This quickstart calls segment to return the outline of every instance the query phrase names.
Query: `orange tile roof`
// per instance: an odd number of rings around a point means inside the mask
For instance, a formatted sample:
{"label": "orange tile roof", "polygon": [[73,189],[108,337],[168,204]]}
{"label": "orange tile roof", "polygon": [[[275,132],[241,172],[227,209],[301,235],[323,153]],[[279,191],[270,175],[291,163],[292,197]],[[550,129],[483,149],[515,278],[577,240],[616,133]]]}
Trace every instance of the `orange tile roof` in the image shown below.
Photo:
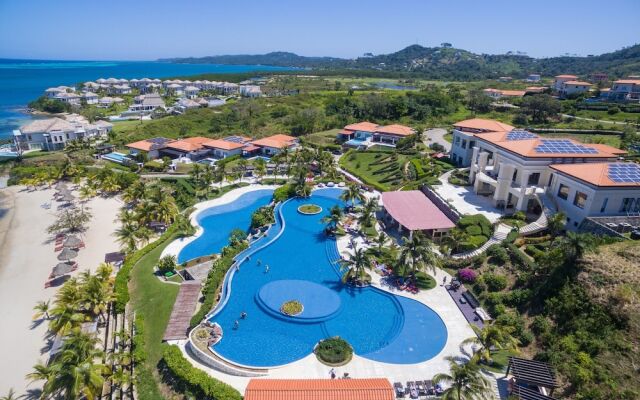
{"label": "orange tile roof", "polygon": [[250,143],[257,146],[277,148],[280,149],[292,146],[297,139],[294,137],[282,134],[278,134],[256,140]]}
{"label": "orange tile roof", "polygon": [[567,81],[563,83],[566,85],[573,85],[588,86],[592,86],[592,84],[588,82],[572,80],[571,81]]}
{"label": "orange tile roof", "polygon": [[[612,148],[608,149],[582,143],[572,139],[560,138],[540,138],[524,140],[506,140],[506,133],[481,133],[475,135],[475,137],[493,144],[501,148],[525,157],[534,158],[555,158],[559,157],[566,158],[614,158],[618,155],[605,150],[613,149],[619,151],[621,150]],[[596,149],[597,153],[590,154],[584,153],[541,153],[536,151],[535,148],[542,144],[542,140],[547,140],[549,139],[557,139],[568,140],[574,144],[578,145],[582,145]]]}
{"label": "orange tile roof", "polygon": [[375,130],[379,125],[367,121],[363,121],[363,122],[356,123],[348,125],[344,127],[345,130],[358,131],[370,132],[374,132]]}
{"label": "orange tile roof", "polygon": [[415,130],[409,127],[403,125],[395,124],[384,126],[378,127],[375,131],[375,133],[387,134],[391,135],[402,136],[409,136],[415,134]]}
{"label": "orange tile roof", "polygon": [[640,85],[640,80],[638,79],[622,79],[624,80],[620,80],[614,81],[614,83],[621,84],[631,84]]}
{"label": "orange tile roof", "polygon": [[190,138],[185,138],[181,140],[183,141],[198,145],[200,145],[207,141],[211,140],[210,138],[200,137],[188,137]]}
{"label": "orange tile roof", "polygon": [[600,151],[616,155],[623,155],[627,154],[627,151],[616,148],[615,147],[604,144],[588,144],[589,146],[597,149]]}
{"label": "orange tile roof", "polygon": [[526,86],[525,91],[530,92],[541,92],[548,88],[546,87],[542,87],[530,86],[532,87],[527,87]]}
{"label": "orange tile roof", "polygon": [[370,400],[394,400],[394,392],[389,380],[382,378],[373,378],[371,379],[272,379],[251,379],[245,391],[245,400]]}
{"label": "orange tile roof", "polygon": [[596,186],[617,187],[633,187],[640,188],[640,182],[615,182],[610,179],[608,175],[609,171],[609,166],[613,164],[622,164],[620,163],[581,163],[579,164],[558,164],[550,165],[551,168],[564,174],[582,181]]}
{"label": "orange tile roof", "polygon": [[126,147],[144,151],[150,151],[153,144],[153,143],[146,140],[142,140],[140,141],[139,141],[127,144]]}
{"label": "orange tile roof", "polygon": [[558,75],[554,77],[557,78],[566,78],[577,79],[578,77],[574,75],[570,75],[564,74],[562,75]]}
{"label": "orange tile roof", "polygon": [[178,140],[167,144],[167,146],[165,147],[177,150],[182,151],[188,152],[195,151],[202,149],[204,147],[203,145],[199,143],[195,143],[187,140]]}
{"label": "orange tile roof", "polygon": [[500,132],[511,131],[514,127],[504,123],[497,121],[477,118],[473,118],[455,123],[453,126],[457,128],[463,128],[476,130],[488,132]]}
{"label": "orange tile roof", "polygon": [[232,150],[239,149],[245,146],[245,144],[241,143],[227,141],[219,139],[215,139],[209,140],[202,144],[206,147],[216,148],[226,150]]}
{"label": "orange tile roof", "polygon": [[521,97],[525,95],[526,93],[526,91],[522,90],[500,90],[500,93],[504,96],[516,96]]}

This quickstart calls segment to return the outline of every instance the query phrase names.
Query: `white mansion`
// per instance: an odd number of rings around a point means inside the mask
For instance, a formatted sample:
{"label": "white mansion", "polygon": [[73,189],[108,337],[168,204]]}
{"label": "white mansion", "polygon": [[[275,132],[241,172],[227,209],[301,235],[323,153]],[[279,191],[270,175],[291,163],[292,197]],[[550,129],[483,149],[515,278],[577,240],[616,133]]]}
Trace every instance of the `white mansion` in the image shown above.
{"label": "white mansion", "polygon": [[514,211],[531,209],[538,204],[538,199],[551,202],[555,209],[562,211],[567,217],[567,228],[576,229],[585,217],[627,215],[640,213],[640,165],[619,160],[625,151],[603,144],[584,144],[571,139],[547,138],[493,120],[471,119],[454,124],[451,158],[457,165],[470,168],[469,179],[475,193],[490,196],[496,207]]}
{"label": "white mansion", "polygon": [[90,124],[85,118],[76,114],[66,115],[65,119],[56,117],[36,120],[18,129],[13,131],[14,139],[14,145],[18,151],[39,150],[46,150],[46,151],[63,149],[68,141],[85,139],[106,137],[108,133],[112,130],[113,124],[100,120]]}

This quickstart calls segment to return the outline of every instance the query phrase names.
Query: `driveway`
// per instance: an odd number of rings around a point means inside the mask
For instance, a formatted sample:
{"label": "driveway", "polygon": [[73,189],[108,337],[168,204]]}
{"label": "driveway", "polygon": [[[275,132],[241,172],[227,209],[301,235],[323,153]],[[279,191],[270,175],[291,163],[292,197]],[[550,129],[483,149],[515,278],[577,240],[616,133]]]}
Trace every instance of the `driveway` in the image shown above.
{"label": "driveway", "polygon": [[437,143],[444,147],[447,153],[451,150],[451,143],[444,139],[444,137],[447,133],[447,130],[442,128],[435,128],[427,130],[423,133],[423,140],[424,144],[428,146],[433,143]]}

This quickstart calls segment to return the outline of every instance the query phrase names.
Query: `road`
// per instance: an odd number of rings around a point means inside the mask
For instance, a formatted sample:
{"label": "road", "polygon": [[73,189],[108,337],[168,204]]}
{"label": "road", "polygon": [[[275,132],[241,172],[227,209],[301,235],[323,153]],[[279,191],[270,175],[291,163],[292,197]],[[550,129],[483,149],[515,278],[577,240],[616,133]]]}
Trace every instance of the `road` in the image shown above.
{"label": "road", "polygon": [[451,143],[444,139],[444,137],[447,133],[447,130],[440,128],[435,128],[427,130],[423,133],[423,140],[424,144],[428,146],[433,143],[437,143],[444,147],[447,153],[451,150]]}

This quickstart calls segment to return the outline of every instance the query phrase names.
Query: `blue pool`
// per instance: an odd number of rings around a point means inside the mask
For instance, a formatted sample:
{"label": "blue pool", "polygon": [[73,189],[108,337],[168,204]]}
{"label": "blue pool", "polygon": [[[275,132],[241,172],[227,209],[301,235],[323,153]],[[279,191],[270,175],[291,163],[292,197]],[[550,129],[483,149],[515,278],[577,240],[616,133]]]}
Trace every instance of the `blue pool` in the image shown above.
{"label": "blue pool", "polygon": [[[386,363],[412,364],[428,360],[440,353],[447,340],[447,330],[441,319],[433,310],[414,300],[390,294],[373,287],[357,288],[344,286],[340,280],[341,273],[336,262],[339,257],[335,241],[325,236],[321,219],[333,205],[344,203],[337,198],[342,189],[323,189],[315,191],[311,199],[292,199],[282,205],[280,209],[283,219],[270,233],[270,238],[252,246],[255,251],[232,272],[229,299],[209,319],[220,324],[224,332],[223,339],[212,349],[219,355],[231,361],[248,366],[264,367],[283,365],[307,356],[320,339],[338,335],[352,344],[357,355]],[[204,238],[211,230],[220,231],[230,226],[224,211],[219,210],[228,206],[213,207],[201,221],[206,224]],[[279,313],[279,305],[286,300],[300,300],[305,310],[297,317],[287,317]],[[320,205],[324,211],[317,215],[301,215],[297,210],[299,205],[310,202]],[[268,202],[268,198],[253,195],[253,202],[248,202],[245,207]],[[189,249],[189,257],[212,253],[208,250],[200,254]],[[239,318],[242,311],[247,313],[247,319]],[[238,329],[233,329],[236,319],[239,323]]]}
{"label": "blue pool", "polygon": [[126,161],[130,160],[130,158],[125,155],[125,154],[117,152],[114,152],[103,155],[102,154],[102,158],[107,160],[121,164],[122,164]]}
{"label": "blue pool", "polygon": [[247,193],[241,196],[233,202],[211,208],[203,211],[196,218],[197,222],[205,230],[200,236],[185,246],[180,252],[178,256],[178,262],[181,263],[201,256],[219,253],[228,243],[229,235],[232,230],[237,228],[248,231],[251,223],[251,217],[254,211],[261,207],[270,203],[273,195],[273,190],[269,189],[265,189]]}

